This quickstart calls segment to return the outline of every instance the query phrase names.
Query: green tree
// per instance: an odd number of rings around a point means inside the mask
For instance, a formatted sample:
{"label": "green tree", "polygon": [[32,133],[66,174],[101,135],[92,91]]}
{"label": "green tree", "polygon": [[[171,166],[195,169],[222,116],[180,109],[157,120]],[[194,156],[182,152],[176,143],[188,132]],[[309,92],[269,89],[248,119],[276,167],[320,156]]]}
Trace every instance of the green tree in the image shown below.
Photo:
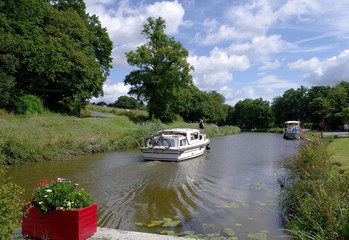
{"label": "green tree", "polygon": [[192,122],[198,122],[201,118],[206,122],[212,122],[214,114],[214,108],[210,96],[206,92],[200,91],[196,86],[192,86],[186,89],[182,89],[180,92],[180,96],[179,98],[182,106],[180,114],[185,121]]}
{"label": "green tree", "polygon": [[1,68],[0,70],[0,108],[5,108],[10,102],[11,93],[13,88],[15,84],[14,79],[15,78],[9,75],[5,72],[1,71]]}
{"label": "green tree", "polygon": [[233,114],[233,117],[229,116],[230,119],[232,119],[232,125],[236,125],[244,129],[262,128],[266,128],[271,126],[273,122],[272,113],[269,101],[265,101],[261,98],[259,98],[254,100],[250,99],[246,99],[242,101],[239,101],[234,107],[234,111],[230,113]]}
{"label": "green tree", "polygon": [[227,115],[227,110],[224,104],[225,102],[225,100],[224,96],[215,91],[212,91],[208,93],[208,94],[211,100],[213,108],[213,114],[211,120],[210,118],[210,122],[217,124],[223,124]]}
{"label": "green tree", "polygon": [[[31,94],[39,96],[50,109],[69,113],[78,114],[81,107],[92,97],[98,97],[104,93],[102,87],[109,73],[111,58],[112,43],[109,38],[106,29],[102,28],[96,16],[90,16],[85,13],[85,5],[82,0],[59,0],[54,1],[46,0],[2,0],[0,6],[0,31],[6,38],[0,37],[0,46],[8,46],[0,52],[0,62],[6,64],[0,70],[13,77],[15,82],[13,96]],[[9,62],[15,62],[14,67],[9,67]]]}
{"label": "green tree", "polygon": [[138,101],[135,98],[126,96],[120,96],[117,101],[110,105],[113,107],[128,109],[138,109],[139,105],[140,105]]}
{"label": "green tree", "polygon": [[284,95],[274,98],[272,105],[272,110],[276,125],[281,126],[286,120],[299,120],[303,121],[306,117],[307,105],[308,103],[306,97],[307,92],[307,88],[302,86],[297,89],[290,89],[284,92]]}
{"label": "green tree", "polygon": [[192,76],[188,73],[193,69],[186,60],[189,54],[180,42],[176,42],[172,36],[169,36],[164,33],[165,25],[165,21],[160,17],[156,19],[152,18],[148,18],[148,24],[145,24],[142,33],[149,42],[139,47],[134,51],[126,53],[127,60],[129,64],[138,68],[125,77],[125,84],[131,84],[129,94],[136,95],[138,100],[144,100],[147,104],[150,118],[154,117],[159,119],[164,122],[172,122],[175,118],[175,114],[179,113],[180,107],[178,104],[178,92],[180,88],[186,87],[192,83]]}
{"label": "green tree", "polygon": [[349,107],[347,108],[343,108],[342,112],[341,113],[342,122],[345,124],[349,124]]}
{"label": "green tree", "polygon": [[314,99],[309,103],[309,109],[311,113],[311,122],[317,124],[327,115],[330,109],[330,104],[326,98],[318,97]]}
{"label": "green tree", "polygon": [[333,114],[340,112],[341,112],[342,108],[346,106],[346,104],[348,101],[348,97],[347,90],[341,85],[343,84],[339,84],[337,85],[331,89],[331,91],[329,94],[329,101],[330,99],[332,109],[331,109]]}
{"label": "green tree", "polygon": [[101,106],[107,106],[107,103],[103,101],[98,102],[96,105]]}

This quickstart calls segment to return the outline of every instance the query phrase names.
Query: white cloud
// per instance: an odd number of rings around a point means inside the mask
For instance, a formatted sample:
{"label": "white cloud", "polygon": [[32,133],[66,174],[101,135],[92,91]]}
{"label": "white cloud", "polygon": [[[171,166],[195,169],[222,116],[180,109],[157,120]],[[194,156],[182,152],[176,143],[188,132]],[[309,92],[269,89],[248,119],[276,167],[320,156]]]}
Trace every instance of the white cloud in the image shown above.
{"label": "white cloud", "polygon": [[192,74],[193,75],[195,84],[200,88],[208,88],[217,87],[218,85],[225,84],[233,79],[233,76],[230,71],[236,70],[243,71],[250,67],[249,61],[246,56],[229,55],[224,51],[218,48],[214,48],[210,53],[210,57],[204,56],[190,56],[187,61],[193,66],[195,70]]}
{"label": "white cloud", "polygon": [[320,5],[318,1],[319,0],[288,0],[277,12],[276,10],[275,14],[279,20],[284,21],[288,20],[290,18],[295,16],[298,17],[299,22],[300,21],[304,21],[301,16],[310,12],[314,12],[314,11],[318,12],[320,9]]}
{"label": "white cloud", "polygon": [[166,20],[166,33],[173,34],[178,32],[178,27],[183,24],[184,10],[184,9],[180,3],[176,0],[172,2],[167,1],[157,2],[156,2],[152,5],[150,5],[146,7],[145,16],[148,16],[157,18],[160,16]]}
{"label": "white cloud", "polygon": [[103,5],[103,3],[111,3],[116,2],[111,0],[86,0],[87,9],[87,12],[98,15],[103,27],[106,28],[113,43],[114,47],[112,55],[113,57],[113,67],[129,67],[126,61],[124,53],[131,50],[135,50],[137,46],[144,44],[145,40],[141,33],[143,29],[143,25],[146,24],[148,17],[154,17],[156,18],[160,16],[166,21],[166,28],[165,32],[168,34],[173,34],[179,31],[178,30],[179,26],[186,24],[191,24],[188,22],[183,23],[184,9],[180,3],[177,0],[172,2],[168,1],[156,2],[153,4],[145,5],[142,3],[138,3],[138,5],[130,5],[129,1],[125,0],[120,1],[117,8],[108,8],[108,5]]}
{"label": "white cloud", "polygon": [[226,104],[233,106],[239,101],[248,98],[255,99],[260,97],[267,101],[272,102],[273,98],[281,94],[286,90],[292,88],[298,88],[299,86],[297,83],[286,80],[280,79],[274,75],[268,75],[255,81],[249,83],[245,86],[238,89],[234,89],[227,86],[224,86],[219,89],[219,93],[220,93],[224,96],[226,100]]}
{"label": "white cloud", "polygon": [[[301,16],[310,12],[319,10],[319,4],[314,0],[292,0],[288,1],[283,5],[272,4],[272,1],[266,0],[262,0],[258,1],[254,1],[251,3],[247,3],[243,5],[233,6],[228,12],[227,17],[228,21],[220,25],[216,24],[220,28],[216,29],[212,29],[212,26],[206,30],[207,34],[200,34],[201,38],[198,43],[202,44],[211,45],[219,43],[223,41],[237,41],[246,40],[260,36],[265,36],[272,26],[279,22],[282,22],[296,16],[301,20]],[[215,20],[211,19],[208,21],[213,24]],[[206,20],[203,25],[205,28],[207,24]]]}
{"label": "white cloud", "polygon": [[91,102],[98,102],[103,101],[107,103],[112,103],[116,101],[120,96],[124,96],[128,93],[130,86],[120,82],[116,84],[113,84],[111,80],[108,79],[104,84],[103,87],[104,96],[102,97],[97,98],[93,98],[92,97]]}
{"label": "white cloud", "polygon": [[224,86],[220,88],[218,92],[224,96],[226,100],[225,103],[226,104],[233,106],[239,101],[244,99],[242,97],[243,93],[243,90],[241,89],[236,89],[236,90],[231,88],[227,86]]}
{"label": "white cloud", "polygon": [[[267,61],[267,65],[270,65],[269,60],[269,55],[277,53],[293,48],[297,48],[295,45],[286,41],[282,40],[280,35],[272,35],[268,37],[264,36],[255,36],[250,42],[246,42],[241,44],[231,44],[228,49],[229,53],[234,54],[242,54],[248,56],[255,62],[262,63]],[[276,63],[274,62],[274,68]]]}
{"label": "white cloud", "polygon": [[295,62],[288,64],[288,67],[292,70],[301,70],[307,72],[304,76],[304,80],[310,84],[319,85],[328,85],[332,86],[342,81],[349,81],[349,50],[345,50],[338,55],[328,59],[322,61],[317,58],[313,58],[307,61],[301,59]]}
{"label": "white cloud", "polygon": [[282,89],[287,90],[285,89],[295,88],[299,87],[298,84],[287,80],[283,80],[274,75],[268,75],[264,77],[257,80],[253,82],[252,83],[254,87],[262,90],[262,94],[267,95],[268,95],[271,93],[275,93],[277,89]]}

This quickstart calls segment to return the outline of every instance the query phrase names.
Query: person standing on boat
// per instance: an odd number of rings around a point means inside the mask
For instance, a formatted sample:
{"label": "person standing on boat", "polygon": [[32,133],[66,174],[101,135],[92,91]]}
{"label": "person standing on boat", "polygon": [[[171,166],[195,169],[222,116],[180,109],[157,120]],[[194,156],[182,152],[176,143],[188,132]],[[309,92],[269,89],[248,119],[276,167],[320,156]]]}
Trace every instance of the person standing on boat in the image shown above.
{"label": "person standing on boat", "polygon": [[200,133],[204,133],[204,130],[205,126],[203,120],[200,120],[199,127]]}

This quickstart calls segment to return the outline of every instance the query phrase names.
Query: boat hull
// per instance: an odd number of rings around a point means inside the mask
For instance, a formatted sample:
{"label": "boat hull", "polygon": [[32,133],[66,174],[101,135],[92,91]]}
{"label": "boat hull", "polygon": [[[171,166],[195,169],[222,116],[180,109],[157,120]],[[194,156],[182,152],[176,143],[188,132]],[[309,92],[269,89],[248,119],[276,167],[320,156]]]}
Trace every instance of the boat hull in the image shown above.
{"label": "boat hull", "polygon": [[206,149],[209,144],[209,140],[206,143],[181,149],[170,149],[172,148],[167,149],[159,147],[150,148],[146,147],[140,148],[143,153],[144,160],[149,161],[160,161],[175,162],[182,161],[194,158],[203,155]]}
{"label": "boat hull", "polygon": [[284,139],[293,140],[297,140],[302,138],[301,134],[299,133],[284,133]]}

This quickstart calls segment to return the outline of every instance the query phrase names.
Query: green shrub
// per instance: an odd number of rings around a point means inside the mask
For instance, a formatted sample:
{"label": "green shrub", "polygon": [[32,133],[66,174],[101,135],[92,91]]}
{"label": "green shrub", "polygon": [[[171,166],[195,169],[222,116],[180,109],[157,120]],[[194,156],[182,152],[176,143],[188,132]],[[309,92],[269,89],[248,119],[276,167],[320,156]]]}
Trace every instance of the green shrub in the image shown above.
{"label": "green shrub", "polygon": [[13,103],[15,107],[15,112],[18,114],[23,114],[27,113],[31,114],[36,113],[42,114],[47,112],[47,108],[46,110],[45,108],[42,101],[39,97],[32,95],[25,95],[16,98]]}
{"label": "green shrub", "polygon": [[305,129],[312,129],[313,124],[311,123],[305,123],[301,124],[303,125]]}
{"label": "green shrub", "polygon": [[[0,239],[13,239],[14,232],[21,226],[22,221],[22,217],[25,213],[22,212],[22,208],[26,203],[20,198],[23,194],[24,190],[19,186],[13,183],[10,178],[5,178],[4,175],[6,171],[7,166],[4,165],[4,157],[0,152]],[[2,140],[0,136],[0,150],[2,147]]]}

